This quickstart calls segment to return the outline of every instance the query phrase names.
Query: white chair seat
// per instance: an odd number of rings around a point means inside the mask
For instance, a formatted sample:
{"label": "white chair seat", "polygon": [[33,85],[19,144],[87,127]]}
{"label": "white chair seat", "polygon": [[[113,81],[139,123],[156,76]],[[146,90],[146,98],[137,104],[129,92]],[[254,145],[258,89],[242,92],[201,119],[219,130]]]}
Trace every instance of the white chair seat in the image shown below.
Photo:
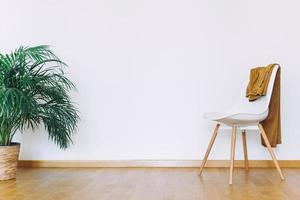
{"label": "white chair seat", "polygon": [[206,119],[210,120],[224,124],[231,126],[235,125],[238,126],[247,126],[256,125],[261,121],[265,119],[268,115],[268,110],[265,111],[265,112],[257,114],[244,112],[245,113],[228,113],[210,112],[204,113],[203,117]]}

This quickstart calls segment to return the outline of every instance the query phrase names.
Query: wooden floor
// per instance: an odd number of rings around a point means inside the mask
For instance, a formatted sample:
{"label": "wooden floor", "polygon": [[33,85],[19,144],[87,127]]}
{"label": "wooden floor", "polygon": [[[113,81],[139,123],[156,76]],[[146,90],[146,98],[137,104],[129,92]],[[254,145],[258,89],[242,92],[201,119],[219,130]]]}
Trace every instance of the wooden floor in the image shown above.
{"label": "wooden floor", "polygon": [[287,180],[281,182],[276,169],[250,169],[249,173],[242,169],[236,169],[235,172],[232,186],[228,186],[228,177],[229,173],[228,169],[218,168],[205,168],[201,178],[197,176],[199,169],[193,168],[81,168],[23,168],[18,171],[17,179],[3,182],[0,182],[0,200],[89,200],[200,200],[237,199],[246,200],[250,199],[263,200],[267,199],[274,200],[296,200],[300,199],[300,169],[282,169]]}

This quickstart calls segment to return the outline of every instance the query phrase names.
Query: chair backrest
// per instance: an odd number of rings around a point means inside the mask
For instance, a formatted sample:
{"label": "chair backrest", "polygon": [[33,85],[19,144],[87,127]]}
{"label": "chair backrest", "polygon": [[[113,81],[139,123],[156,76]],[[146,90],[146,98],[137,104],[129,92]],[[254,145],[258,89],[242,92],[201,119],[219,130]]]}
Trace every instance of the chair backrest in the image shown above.
{"label": "chair backrest", "polygon": [[272,93],[275,80],[277,72],[279,68],[279,65],[276,65],[273,70],[270,79],[267,90],[267,94],[254,101],[250,102],[246,96],[246,88],[249,81],[249,79],[246,84],[246,85],[243,89],[242,93],[232,107],[229,112],[232,113],[243,113],[256,114],[260,114],[264,113],[269,110],[268,109]]}

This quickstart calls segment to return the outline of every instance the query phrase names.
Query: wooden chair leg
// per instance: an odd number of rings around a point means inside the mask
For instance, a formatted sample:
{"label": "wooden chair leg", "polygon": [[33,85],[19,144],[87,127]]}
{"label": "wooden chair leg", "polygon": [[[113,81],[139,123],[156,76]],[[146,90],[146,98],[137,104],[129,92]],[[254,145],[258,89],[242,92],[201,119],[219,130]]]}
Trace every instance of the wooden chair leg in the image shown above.
{"label": "wooden chair leg", "polygon": [[259,130],[261,131],[259,131],[264,141],[271,156],[277,170],[280,176],[281,180],[284,180],[284,177],[281,170],[275,155],[272,149],[268,139],[262,125],[260,124],[258,124]]}
{"label": "wooden chair leg", "polygon": [[246,130],[243,130],[242,133],[243,146],[244,156],[244,162],[245,168],[248,172],[249,168],[248,156],[247,149],[246,134]]}
{"label": "wooden chair leg", "polygon": [[201,164],[200,169],[199,175],[201,175],[204,167],[208,158],[209,155],[212,147],[216,138],[220,124],[217,124],[215,128],[209,144],[207,148],[206,152]]}
{"label": "wooden chair leg", "polygon": [[229,183],[231,186],[233,178],[234,164],[235,151],[236,137],[236,128],[237,130],[236,126],[233,126],[232,129],[231,145],[231,153],[230,158],[231,156],[230,163],[230,172]]}

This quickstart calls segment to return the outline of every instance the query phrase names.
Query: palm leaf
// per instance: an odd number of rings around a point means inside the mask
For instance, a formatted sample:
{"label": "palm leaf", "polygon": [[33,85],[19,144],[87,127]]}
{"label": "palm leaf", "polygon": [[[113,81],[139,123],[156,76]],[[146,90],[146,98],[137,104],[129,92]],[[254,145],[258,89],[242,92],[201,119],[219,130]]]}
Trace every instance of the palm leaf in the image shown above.
{"label": "palm leaf", "polygon": [[41,45],[33,47],[20,47],[10,54],[0,54],[0,145],[9,145],[16,131],[19,130],[22,132],[28,128],[33,129],[43,123],[45,128],[49,134],[49,138],[55,142],[61,148],[67,148],[72,142],[71,137],[77,127],[79,118],[77,109],[70,100],[69,92],[75,88],[74,84],[64,75],[64,67],[68,66],[58,58],[50,49],[48,45]]}

